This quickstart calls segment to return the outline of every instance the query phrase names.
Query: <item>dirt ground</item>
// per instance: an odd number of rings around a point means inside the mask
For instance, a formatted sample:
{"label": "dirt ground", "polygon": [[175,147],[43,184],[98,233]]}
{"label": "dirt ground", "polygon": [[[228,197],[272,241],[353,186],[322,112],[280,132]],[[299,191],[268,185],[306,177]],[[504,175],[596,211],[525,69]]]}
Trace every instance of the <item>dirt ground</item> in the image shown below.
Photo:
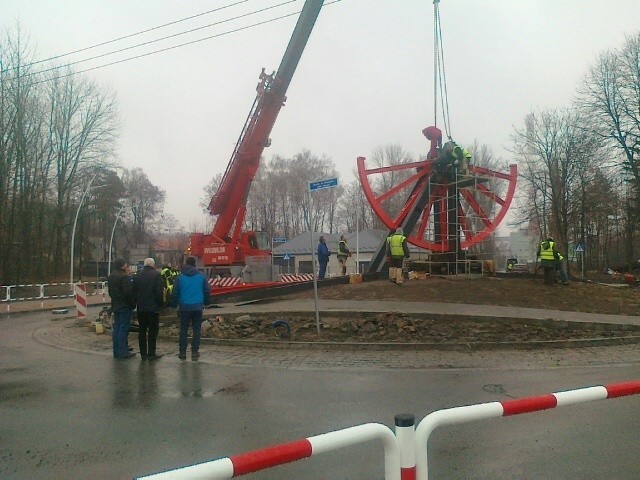
{"label": "dirt ground", "polygon": [[[515,275],[507,277],[467,276],[430,276],[423,280],[405,281],[401,287],[386,280],[321,288],[321,298],[363,300],[378,299],[382,301],[388,300],[417,301],[508,306],[594,313],[629,315],[640,315],[640,288],[634,288],[608,276],[601,276],[591,282],[573,281],[568,285],[544,286],[540,276],[534,278]],[[313,298],[313,292],[303,292],[290,297]]]}
{"label": "dirt ground", "polygon": [[[537,343],[547,347],[549,341],[570,340],[559,345],[565,347],[577,340],[592,339],[625,339],[629,341],[640,341],[640,327],[597,324],[570,324],[548,320],[529,320],[390,313],[382,314],[370,314],[322,315],[321,336],[317,335],[314,313],[277,315],[264,313],[259,315],[227,317],[216,315],[209,318],[203,329],[203,337],[235,340],[326,342],[432,344],[442,346],[481,346],[530,345]],[[386,280],[319,288],[322,299],[378,300],[382,301],[397,300],[412,302],[418,301],[522,307],[607,314],[640,315],[640,289],[606,277],[599,279],[606,283],[572,281],[569,286],[544,286],[541,278],[525,278],[516,275],[509,277],[430,276],[425,279],[406,281],[401,287]],[[313,298],[313,290],[292,294],[285,298]],[[173,334],[177,334],[177,324],[165,325]]]}

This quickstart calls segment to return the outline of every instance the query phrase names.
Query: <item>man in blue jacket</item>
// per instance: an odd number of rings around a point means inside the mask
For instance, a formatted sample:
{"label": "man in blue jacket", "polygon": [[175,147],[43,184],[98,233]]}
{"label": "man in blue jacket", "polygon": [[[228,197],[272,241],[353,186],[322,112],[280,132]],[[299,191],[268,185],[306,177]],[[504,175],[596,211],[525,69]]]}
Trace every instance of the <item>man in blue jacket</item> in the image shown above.
{"label": "man in blue jacket", "polygon": [[324,236],[320,236],[317,251],[317,255],[319,266],[318,279],[324,279],[326,274],[327,266],[331,253],[328,248],[326,244],[326,240]]}
{"label": "man in blue jacket", "polygon": [[178,307],[180,320],[179,351],[179,359],[186,360],[187,338],[188,331],[190,324],[193,330],[191,346],[191,357],[194,361],[199,359],[199,350],[201,335],[202,314],[204,306],[211,303],[210,287],[204,274],[196,269],[196,262],[194,257],[188,257],[174,284],[171,304]]}

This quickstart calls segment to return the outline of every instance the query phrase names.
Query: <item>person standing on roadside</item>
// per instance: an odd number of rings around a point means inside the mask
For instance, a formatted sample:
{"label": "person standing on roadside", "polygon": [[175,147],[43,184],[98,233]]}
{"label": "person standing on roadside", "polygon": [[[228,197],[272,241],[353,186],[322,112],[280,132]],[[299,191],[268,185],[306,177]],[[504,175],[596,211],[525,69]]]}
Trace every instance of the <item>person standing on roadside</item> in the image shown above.
{"label": "person standing on roadside", "polygon": [[111,307],[114,318],[112,331],[113,347],[113,358],[122,359],[132,358],[135,354],[128,351],[128,336],[131,323],[132,311],[135,306],[135,300],[133,289],[132,278],[129,273],[129,265],[124,259],[120,258],[115,260],[114,265],[114,271],[108,276],[108,291],[111,301]]}
{"label": "person standing on roadside", "polygon": [[159,314],[163,304],[165,283],[162,275],[155,267],[155,262],[153,258],[146,258],[144,261],[144,267],[133,277],[133,289],[136,300],[139,329],[138,339],[139,341],[140,353],[142,360],[156,360],[162,357],[156,354],[156,347],[159,330]]}
{"label": "person standing on roadside", "polygon": [[324,279],[326,274],[327,266],[331,253],[328,248],[326,244],[326,240],[324,236],[320,236],[318,245],[317,250],[317,255],[319,266],[318,279]]}
{"label": "person standing on roadside", "polygon": [[346,265],[347,258],[351,256],[351,253],[346,241],[346,237],[343,233],[340,238],[338,245],[338,249],[337,256],[341,269],[341,275],[346,275],[347,268]]}
{"label": "person standing on roadside", "polygon": [[194,257],[188,257],[173,286],[171,305],[179,308],[180,325],[179,344],[179,355],[180,360],[186,360],[187,337],[190,324],[192,328],[191,360],[198,360],[201,335],[201,330],[203,311],[204,306],[211,304],[211,296],[210,287],[204,274],[196,269],[196,262]]}
{"label": "person standing on roadside", "polygon": [[409,257],[409,251],[407,243],[407,237],[404,236],[402,227],[398,227],[394,233],[390,235],[387,239],[386,253],[389,266],[389,280],[401,286],[403,282],[403,267],[404,259]]}

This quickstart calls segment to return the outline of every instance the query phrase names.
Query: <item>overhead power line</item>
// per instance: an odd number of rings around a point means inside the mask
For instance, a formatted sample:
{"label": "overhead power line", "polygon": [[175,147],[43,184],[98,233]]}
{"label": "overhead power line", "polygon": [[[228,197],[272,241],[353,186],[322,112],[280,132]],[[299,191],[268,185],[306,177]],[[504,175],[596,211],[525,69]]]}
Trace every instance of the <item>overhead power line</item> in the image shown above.
{"label": "overhead power line", "polygon": [[[93,67],[71,72],[61,75],[41,80],[31,83],[31,85],[35,85],[58,79],[64,78],[130,61],[195,44],[205,41],[253,28],[287,18],[299,14],[299,10],[294,12],[276,17],[249,25],[213,35],[149,52],[100,65]],[[90,60],[137,47],[133,46],[128,48],[87,59],[67,64],[62,66],[36,72],[32,74],[41,73],[70,66]],[[290,0],[280,4],[236,17],[234,18],[239,18],[280,6],[297,1],[295,0]],[[159,39],[153,42],[146,42],[140,46],[155,42],[180,35],[180,33]],[[324,6],[335,4],[343,0],[334,0],[324,4]],[[206,27],[201,27],[192,31],[198,30]]]}
{"label": "overhead power line", "polygon": [[[76,65],[112,55],[135,49],[169,39],[174,38],[205,29],[216,26],[267,11],[296,1],[297,0],[289,0],[278,4],[257,10],[209,24],[184,31],[162,37],[104,53],[68,63],[63,65],[55,66],[41,70],[26,73],[22,76],[30,76],[48,72],[71,66]],[[99,45],[82,49],[77,51],[85,51],[89,49],[94,48]],[[63,54],[52,58],[59,58],[71,54]],[[28,64],[32,65],[43,62],[43,60]],[[118,40],[113,40],[108,42],[104,42],[102,45],[114,42]],[[132,34],[122,38],[128,38],[138,34]],[[139,58],[146,55],[141,55],[133,58]]]}
{"label": "overhead power line", "polygon": [[[35,65],[49,61],[76,54],[107,45],[157,30],[163,28],[190,20],[213,13],[245,3],[250,0],[241,0],[234,3],[220,7],[174,21],[120,37],[93,45],[44,59],[35,61],[21,66],[22,67]],[[19,67],[13,67],[14,69]]]}

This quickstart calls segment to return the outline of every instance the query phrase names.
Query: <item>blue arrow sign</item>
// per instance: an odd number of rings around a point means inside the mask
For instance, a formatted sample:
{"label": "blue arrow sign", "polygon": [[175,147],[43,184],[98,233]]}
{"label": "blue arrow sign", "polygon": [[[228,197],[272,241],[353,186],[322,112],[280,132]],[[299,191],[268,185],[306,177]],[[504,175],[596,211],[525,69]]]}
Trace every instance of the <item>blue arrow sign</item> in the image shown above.
{"label": "blue arrow sign", "polygon": [[338,178],[336,177],[334,178],[326,179],[314,182],[309,182],[309,191],[313,191],[328,188],[338,187]]}
{"label": "blue arrow sign", "polygon": [[272,242],[275,243],[286,243],[287,241],[287,239],[283,237],[275,237],[277,238],[272,238]]}

